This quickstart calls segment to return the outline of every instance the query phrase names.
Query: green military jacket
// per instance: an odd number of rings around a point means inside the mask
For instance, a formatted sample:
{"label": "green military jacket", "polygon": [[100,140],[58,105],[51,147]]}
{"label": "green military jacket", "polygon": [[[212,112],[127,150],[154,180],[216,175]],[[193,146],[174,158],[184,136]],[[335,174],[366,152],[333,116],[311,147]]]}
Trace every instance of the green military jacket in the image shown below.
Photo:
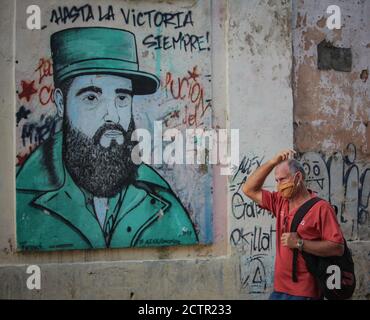
{"label": "green military jacket", "polygon": [[194,227],[186,211],[167,183],[155,170],[144,164],[139,167],[136,183],[126,187],[114,197],[109,199],[107,213],[103,224],[99,223],[95,213],[92,196],[77,186],[65,169],[62,160],[62,133],[60,132],[40,146],[17,172],[16,184],[17,188],[16,198],[17,218],[17,242],[19,250],[62,250],[99,248],[140,247],[186,245],[196,244],[198,240]]}

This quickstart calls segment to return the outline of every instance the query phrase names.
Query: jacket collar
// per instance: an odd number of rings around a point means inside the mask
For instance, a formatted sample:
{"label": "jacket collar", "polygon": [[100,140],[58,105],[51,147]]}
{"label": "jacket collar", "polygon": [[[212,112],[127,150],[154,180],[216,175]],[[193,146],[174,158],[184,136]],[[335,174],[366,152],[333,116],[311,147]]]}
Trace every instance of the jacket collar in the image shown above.
{"label": "jacket collar", "polygon": [[[32,205],[41,209],[46,214],[50,214],[61,220],[79,233],[82,238],[92,247],[104,248],[112,235],[107,236],[103,231],[94,212],[92,198],[89,198],[85,192],[75,185],[71,177],[67,172],[65,183],[60,189],[44,193],[33,200]],[[156,198],[156,206],[151,206],[148,212],[134,211],[144,200],[150,202],[155,196],[149,193],[144,189],[138,188],[133,185],[129,185],[114,197],[109,199],[109,205],[112,209],[114,222],[112,227],[116,228],[123,218],[131,220],[128,224],[131,225],[132,230],[131,234],[134,235],[157,216],[160,210],[164,213],[169,206],[168,202],[162,199]],[[132,238],[128,242],[132,243]]]}

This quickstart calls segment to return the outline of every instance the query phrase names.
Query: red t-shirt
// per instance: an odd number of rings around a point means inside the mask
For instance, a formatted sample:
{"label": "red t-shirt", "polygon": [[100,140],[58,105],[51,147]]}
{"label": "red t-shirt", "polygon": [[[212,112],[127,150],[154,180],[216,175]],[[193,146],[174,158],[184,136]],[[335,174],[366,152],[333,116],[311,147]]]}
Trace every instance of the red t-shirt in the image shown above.
{"label": "red t-shirt", "polygon": [[[289,213],[289,201],[281,197],[280,193],[276,192],[270,192],[266,190],[262,190],[262,202],[261,207],[270,211],[276,218],[276,252],[274,282],[274,290],[280,292],[296,296],[318,298],[320,294],[315,279],[308,271],[302,255],[298,254],[297,269],[297,274],[298,282],[293,282],[292,277],[292,268],[293,250],[287,247],[281,246],[281,237],[283,233],[290,232],[290,227],[294,216],[298,208],[293,209]],[[319,201],[308,212],[298,227],[297,232],[298,236],[305,240],[325,240],[343,244],[344,239],[334,211],[330,204],[325,201]],[[311,197],[317,196],[311,192]]]}

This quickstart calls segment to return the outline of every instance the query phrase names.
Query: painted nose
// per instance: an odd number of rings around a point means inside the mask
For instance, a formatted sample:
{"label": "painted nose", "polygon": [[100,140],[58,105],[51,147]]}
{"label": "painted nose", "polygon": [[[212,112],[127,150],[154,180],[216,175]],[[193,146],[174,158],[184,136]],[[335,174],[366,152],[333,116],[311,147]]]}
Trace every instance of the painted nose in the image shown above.
{"label": "painted nose", "polygon": [[104,116],[104,121],[107,122],[119,123],[120,119],[117,108],[114,103],[115,102],[111,102],[107,104],[106,112]]}

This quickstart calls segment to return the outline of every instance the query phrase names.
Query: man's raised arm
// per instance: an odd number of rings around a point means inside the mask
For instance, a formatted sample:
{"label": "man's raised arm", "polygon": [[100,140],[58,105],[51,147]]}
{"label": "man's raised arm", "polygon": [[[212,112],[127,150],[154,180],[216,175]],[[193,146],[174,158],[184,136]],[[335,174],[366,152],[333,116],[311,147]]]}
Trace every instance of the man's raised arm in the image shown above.
{"label": "man's raised arm", "polygon": [[274,168],[276,166],[280,163],[292,157],[295,152],[292,150],[288,149],[280,152],[274,157],[260,166],[259,168],[254,171],[244,184],[243,189],[244,194],[258,204],[261,205],[262,201],[262,188],[265,181],[267,177],[271,172]]}

